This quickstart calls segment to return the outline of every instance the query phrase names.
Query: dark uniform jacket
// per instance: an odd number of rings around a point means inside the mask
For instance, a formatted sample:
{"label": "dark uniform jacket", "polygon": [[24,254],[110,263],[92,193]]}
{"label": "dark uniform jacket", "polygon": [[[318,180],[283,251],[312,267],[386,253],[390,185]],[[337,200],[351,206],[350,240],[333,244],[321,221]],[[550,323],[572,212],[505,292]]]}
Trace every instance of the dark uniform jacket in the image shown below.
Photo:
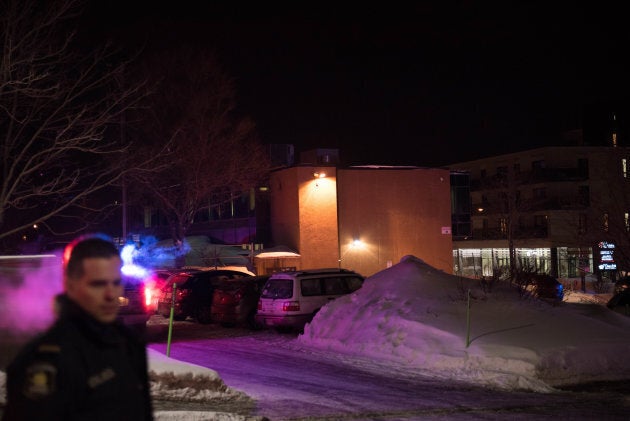
{"label": "dark uniform jacket", "polygon": [[3,415],[2,421],[47,420],[117,420],[153,420],[149,386],[146,347],[129,329],[118,323],[105,325],[95,320],[72,301],[64,297],[60,302],[60,317],[50,329],[26,345],[9,366],[6,373],[7,403]]}

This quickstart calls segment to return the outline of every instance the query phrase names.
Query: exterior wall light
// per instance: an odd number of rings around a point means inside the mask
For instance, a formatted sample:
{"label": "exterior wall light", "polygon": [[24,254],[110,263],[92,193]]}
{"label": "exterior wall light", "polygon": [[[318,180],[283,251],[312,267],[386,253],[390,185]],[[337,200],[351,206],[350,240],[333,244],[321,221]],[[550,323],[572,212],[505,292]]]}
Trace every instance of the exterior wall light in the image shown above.
{"label": "exterior wall light", "polygon": [[357,239],[355,239],[352,243],[352,247],[359,248],[359,247],[363,247],[363,244],[361,240]]}
{"label": "exterior wall light", "polygon": [[[327,177],[325,172],[314,172],[313,175],[316,180]],[[315,186],[318,187],[319,185],[318,181],[316,181]]]}

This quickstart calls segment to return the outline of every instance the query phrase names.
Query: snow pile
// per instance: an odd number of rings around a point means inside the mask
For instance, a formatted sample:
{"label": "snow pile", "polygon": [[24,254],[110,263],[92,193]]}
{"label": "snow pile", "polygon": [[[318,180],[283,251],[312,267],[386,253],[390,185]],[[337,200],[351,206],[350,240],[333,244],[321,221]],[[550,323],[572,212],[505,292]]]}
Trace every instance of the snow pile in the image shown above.
{"label": "snow pile", "polygon": [[[414,256],[405,256],[401,262],[366,279],[363,287],[354,293],[331,302],[321,309],[297,340],[305,346],[351,355],[359,355],[396,365],[402,375],[422,375],[449,379],[504,389],[519,389],[543,392],[552,390],[556,386],[595,381],[630,379],[630,318],[618,314],[601,305],[566,303],[554,307],[544,302],[522,297],[509,285],[495,285],[491,292],[484,292],[478,281],[462,278],[439,271]],[[470,302],[469,320],[466,311]]]}

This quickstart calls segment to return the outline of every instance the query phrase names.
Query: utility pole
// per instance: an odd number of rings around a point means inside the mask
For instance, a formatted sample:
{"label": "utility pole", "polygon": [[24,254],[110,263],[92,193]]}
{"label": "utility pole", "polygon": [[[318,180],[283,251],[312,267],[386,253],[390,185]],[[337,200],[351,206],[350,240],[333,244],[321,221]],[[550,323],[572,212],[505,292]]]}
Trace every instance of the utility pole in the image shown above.
{"label": "utility pole", "polygon": [[122,204],[121,202],[122,210],[122,238],[126,243],[127,233],[127,187],[125,178],[123,175],[122,182]]}
{"label": "utility pole", "polygon": [[[122,181],[122,195],[121,202],[122,210],[122,241],[126,243],[127,237],[127,190],[126,179],[123,174]],[[121,122],[120,126],[121,132],[121,144],[124,145],[126,140],[125,135],[125,114],[123,111],[121,114]]]}

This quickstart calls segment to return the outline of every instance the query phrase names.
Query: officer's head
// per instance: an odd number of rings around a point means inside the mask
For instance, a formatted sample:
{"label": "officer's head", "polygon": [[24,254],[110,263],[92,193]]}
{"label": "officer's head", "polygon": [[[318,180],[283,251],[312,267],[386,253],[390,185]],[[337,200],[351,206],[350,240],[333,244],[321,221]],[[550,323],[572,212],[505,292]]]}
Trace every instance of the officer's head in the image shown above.
{"label": "officer's head", "polygon": [[66,247],[63,258],[64,266],[64,288],[68,297],[96,319],[104,324],[112,322],[117,318],[119,307],[119,298],[122,294],[123,288],[121,281],[121,270],[122,262],[119,252],[113,243],[105,236],[98,233],[80,237]]}

